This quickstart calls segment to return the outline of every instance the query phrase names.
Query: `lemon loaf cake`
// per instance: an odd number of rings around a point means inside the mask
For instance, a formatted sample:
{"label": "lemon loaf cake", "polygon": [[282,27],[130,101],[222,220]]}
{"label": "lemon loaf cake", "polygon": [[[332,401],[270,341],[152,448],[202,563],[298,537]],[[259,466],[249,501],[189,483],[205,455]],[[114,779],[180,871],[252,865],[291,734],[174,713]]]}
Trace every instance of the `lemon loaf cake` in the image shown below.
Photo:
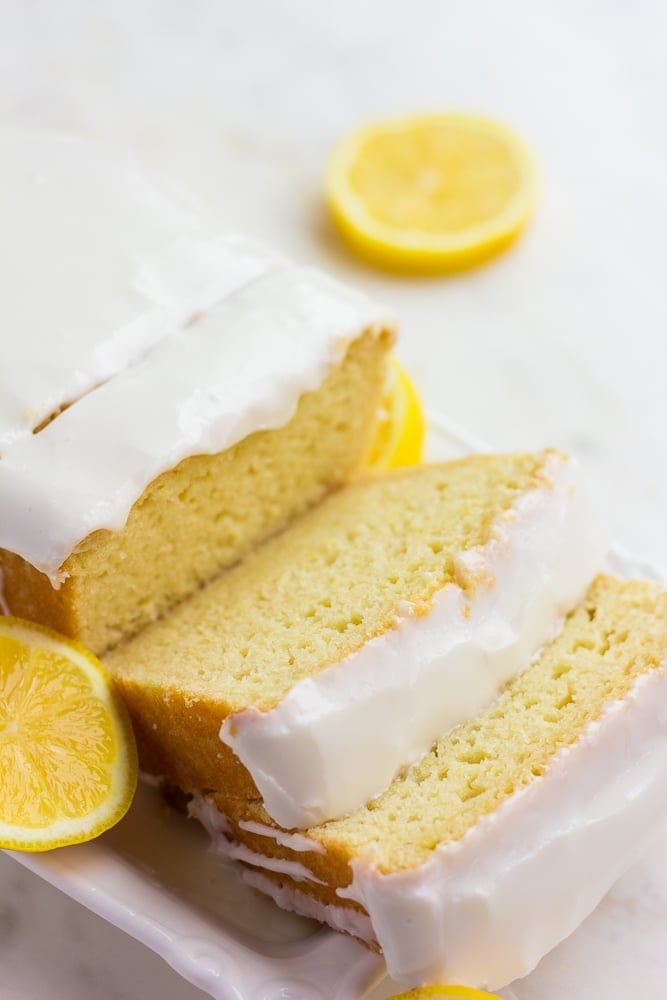
{"label": "lemon loaf cake", "polygon": [[284,907],[325,921],[383,951],[390,975],[409,985],[448,981],[497,989],[523,975],[587,916],[621,873],[634,862],[667,808],[667,596],[657,585],[600,576],[568,618],[559,634],[527,669],[508,684],[494,704],[451,731],[382,794],[348,816],[299,833],[277,828],[259,802],[218,795],[195,796],[190,809],[211,832],[217,850],[247,864],[245,878]]}
{"label": "lemon loaf cake", "polygon": [[204,788],[244,797],[261,794],[269,814],[285,827],[304,827],[346,813],[387,787],[399,769],[425,751],[448,728],[478,711],[554,632],[559,619],[585,591],[603,555],[584,489],[578,484],[575,463],[556,452],[476,457],[360,481],[333,495],[162,620],[110,652],[104,659],[127,703],[137,732],[143,769],[184,789]]}
{"label": "lemon loaf cake", "polygon": [[47,624],[100,652],[159,615],[355,473],[366,456],[384,381],[393,325],[376,306],[314,270],[294,267],[247,239],[220,235],[186,197],[148,181],[138,167],[120,154],[81,140],[34,132],[9,131],[0,135],[3,294],[2,361],[0,368],[0,597],[5,611]]}

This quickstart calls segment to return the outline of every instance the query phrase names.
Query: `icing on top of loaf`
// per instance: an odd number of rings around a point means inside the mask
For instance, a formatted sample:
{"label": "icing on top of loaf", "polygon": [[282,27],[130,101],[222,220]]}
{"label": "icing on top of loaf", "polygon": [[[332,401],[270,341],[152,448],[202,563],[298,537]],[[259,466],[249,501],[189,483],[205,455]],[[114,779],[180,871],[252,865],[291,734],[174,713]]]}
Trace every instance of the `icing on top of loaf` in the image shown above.
{"label": "icing on top of loaf", "polygon": [[292,416],[301,394],[318,386],[362,329],[386,326],[387,316],[363,297],[312,269],[295,267],[264,247],[236,235],[220,234],[191,196],[151,179],[124,153],[69,136],[11,129],[0,135],[0,203],[5,239],[0,241],[3,315],[0,378],[0,546],[20,554],[58,584],[63,580],[62,564],[83,538],[98,528],[122,529],[131,507],[151,481],[190,455],[223,451],[256,430],[283,425]]}

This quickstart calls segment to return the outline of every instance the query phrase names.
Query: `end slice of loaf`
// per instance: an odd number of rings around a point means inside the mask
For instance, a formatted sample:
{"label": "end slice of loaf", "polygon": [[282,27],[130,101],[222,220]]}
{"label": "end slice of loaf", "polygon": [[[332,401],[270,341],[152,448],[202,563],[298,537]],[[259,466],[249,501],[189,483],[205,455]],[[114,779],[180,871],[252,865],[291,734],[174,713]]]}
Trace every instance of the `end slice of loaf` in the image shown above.
{"label": "end slice of loaf", "polygon": [[342,363],[326,379],[319,389],[304,394],[292,419],[280,428],[256,432],[220,454],[191,456],[150,484],[131,510],[125,527],[121,531],[99,530],[86,537],[60,569],[66,581],[56,590],[48,577],[19,555],[0,548],[0,594],[9,613],[45,624],[80,641],[99,654],[158,617],[244,555],[357,472],[366,455],[386,377],[387,356],[393,337],[388,329],[378,336],[377,331],[362,334],[352,342]]}
{"label": "end slice of loaf", "polygon": [[443,731],[482,708],[553,632],[558,618],[583,593],[601,558],[585,497],[576,484],[573,462],[555,452],[477,457],[358,482],[331,497],[204,590],[104,659],[132,713],[144,769],[186,789],[210,789],[245,798],[261,793],[271,815],[284,826],[306,826],[353,809],[386,787],[402,767],[425,751]]}
{"label": "end slice of loaf", "polygon": [[391,975],[408,985],[449,981],[496,989],[525,974],[588,915],[616,879],[633,863],[667,808],[667,594],[654,584],[600,576],[535,663],[509,684],[492,706],[451,731],[383,794],[345,818],[296,834],[275,827],[259,800],[243,800],[224,794],[196,797],[191,809],[211,831],[220,852],[245,861],[250,883],[273,896],[280,905],[323,920],[383,951]]}

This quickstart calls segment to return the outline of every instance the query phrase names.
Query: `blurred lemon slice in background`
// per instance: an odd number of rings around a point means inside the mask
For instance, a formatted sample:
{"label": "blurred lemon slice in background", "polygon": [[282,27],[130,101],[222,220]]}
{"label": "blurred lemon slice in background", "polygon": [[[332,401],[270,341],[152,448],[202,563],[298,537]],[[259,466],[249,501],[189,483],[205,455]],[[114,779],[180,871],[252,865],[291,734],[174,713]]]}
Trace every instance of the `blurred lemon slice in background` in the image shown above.
{"label": "blurred lemon slice in background", "polygon": [[357,254],[374,264],[399,271],[429,273],[449,271],[468,267],[498,253],[520,234],[531,213],[534,197],[532,161],[522,142],[511,131],[491,121],[466,115],[436,114],[377,124],[358,131],[343,140],[333,152],[326,175],[325,196],[342,237]]}
{"label": "blurred lemon slice in background", "polygon": [[94,838],[122,818],[131,803],[137,785],[137,761],[135,741],[127,713],[101,663],[83,647],[43,627],[11,617],[0,617],[0,847],[24,851],[41,851]]}
{"label": "blurred lemon slice in background", "polygon": [[411,380],[396,358],[392,356],[390,360],[388,381],[381,405],[378,423],[367,464],[370,469],[379,471],[417,464],[422,460],[425,440],[426,424],[420,398]]}

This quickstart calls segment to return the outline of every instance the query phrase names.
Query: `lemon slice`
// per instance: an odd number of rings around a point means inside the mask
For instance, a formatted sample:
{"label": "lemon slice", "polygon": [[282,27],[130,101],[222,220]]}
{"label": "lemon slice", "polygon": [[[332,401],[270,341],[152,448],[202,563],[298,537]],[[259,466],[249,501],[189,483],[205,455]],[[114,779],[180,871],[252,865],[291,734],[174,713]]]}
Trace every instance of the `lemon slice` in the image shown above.
{"label": "lemon slice", "polygon": [[482,261],[504,248],[521,232],[531,213],[534,197],[533,169],[530,157],[521,141],[510,131],[496,123],[467,115],[439,114],[387,122],[365,128],[343,140],[332,155],[325,180],[325,196],[342,237],[356,253],[372,263],[395,270],[428,273],[460,269]]}
{"label": "lemon slice", "polygon": [[381,405],[378,423],[367,464],[369,469],[380,471],[419,463],[423,456],[426,426],[420,398],[411,380],[396,358],[392,357],[390,361],[388,382]]}
{"label": "lemon slice", "polygon": [[502,1000],[496,994],[492,994],[464,986],[450,985],[439,985],[414,989],[389,998],[389,1000]]}
{"label": "lemon slice", "polygon": [[40,851],[89,840],[115,824],[127,812],[137,784],[137,758],[134,738],[127,713],[101,663],[83,647],[43,627],[11,617],[0,617],[0,847],[24,851]]}

